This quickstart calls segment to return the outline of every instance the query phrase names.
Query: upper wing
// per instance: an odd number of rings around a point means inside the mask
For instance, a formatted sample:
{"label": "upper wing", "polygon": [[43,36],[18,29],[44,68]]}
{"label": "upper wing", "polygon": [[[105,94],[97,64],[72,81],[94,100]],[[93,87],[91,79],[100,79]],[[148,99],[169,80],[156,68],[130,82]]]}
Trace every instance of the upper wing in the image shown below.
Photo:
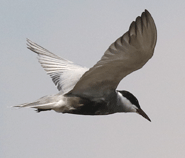
{"label": "upper wing", "polygon": [[146,9],[141,16],[137,17],[135,21],[132,22],[128,31],[124,35],[119,38],[112,44],[110,46],[103,56],[100,61],[97,62],[90,70],[85,73],[77,83],[73,89],[66,95],[73,95],[88,98],[92,100],[106,99],[112,91],[116,89],[120,81],[127,75],[134,71],[139,69],[152,57],[156,43],[157,37],[157,32],[155,24],[153,19],[149,12]]}
{"label": "upper wing", "polygon": [[75,85],[79,80],[81,77],[88,69],[74,64],[72,62],[65,59],[63,59],[54,54],[50,52],[44,48],[31,41],[27,39],[27,41],[28,49],[29,49],[38,54],[38,59],[41,65],[44,69],[51,77],[56,86],[57,86],[58,90],[60,90],[63,95],[71,90],[72,90]]}

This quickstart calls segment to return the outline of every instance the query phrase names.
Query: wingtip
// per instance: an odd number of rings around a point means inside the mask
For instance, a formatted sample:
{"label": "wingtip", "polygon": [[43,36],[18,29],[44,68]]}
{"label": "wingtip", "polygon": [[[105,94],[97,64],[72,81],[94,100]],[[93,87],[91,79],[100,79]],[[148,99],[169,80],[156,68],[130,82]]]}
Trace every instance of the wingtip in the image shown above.
{"label": "wingtip", "polygon": [[147,25],[147,21],[146,23],[147,17],[152,17],[148,10],[146,9],[142,12],[141,16],[138,16],[135,21],[133,21],[130,25],[129,30],[129,34],[130,36],[138,34],[137,33],[137,28],[136,23],[138,23],[139,19],[141,22],[141,19],[146,19],[142,21],[145,21],[145,25]]}
{"label": "wingtip", "polygon": [[153,19],[151,14],[146,8],[144,12],[143,12],[148,18],[148,16],[152,18]]}
{"label": "wingtip", "polygon": [[145,12],[145,13],[150,15],[151,17],[151,14],[146,8],[144,12]]}
{"label": "wingtip", "polygon": [[30,39],[26,38],[27,44],[28,45],[29,44],[30,45],[34,43],[34,41],[33,43]]}
{"label": "wingtip", "polygon": [[149,12],[146,8],[145,11],[146,13],[150,13]]}
{"label": "wingtip", "polygon": [[26,38],[27,43],[26,44],[28,49],[30,49],[32,43],[33,43],[30,39]]}
{"label": "wingtip", "polygon": [[32,41],[30,39],[26,38],[27,43],[31,43]]}

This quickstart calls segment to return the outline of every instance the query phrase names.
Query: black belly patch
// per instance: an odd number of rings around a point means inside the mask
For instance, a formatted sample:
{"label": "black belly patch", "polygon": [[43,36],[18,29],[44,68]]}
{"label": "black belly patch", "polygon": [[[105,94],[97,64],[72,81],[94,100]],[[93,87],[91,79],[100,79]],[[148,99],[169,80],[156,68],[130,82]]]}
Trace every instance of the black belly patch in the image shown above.
{"label": "black belly patch", "polygon": [[72,110],[71,110],[68,112],[74,114],[87,115],[102,115],[111,114],[109,113],[108,112],[107,103],[105,102],[99,102],[99,103],[91,101],[84,99],[86,100],[82,100],[80,106],[76,107]]}

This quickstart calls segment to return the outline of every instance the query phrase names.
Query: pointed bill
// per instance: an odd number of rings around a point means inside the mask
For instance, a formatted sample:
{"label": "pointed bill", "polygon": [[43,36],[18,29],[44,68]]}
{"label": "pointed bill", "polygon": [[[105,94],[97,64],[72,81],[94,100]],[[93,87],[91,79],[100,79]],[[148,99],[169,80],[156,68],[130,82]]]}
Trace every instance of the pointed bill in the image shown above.
{"label": "pointed bill", "polygon": [[149,118],[145,112],[141,109],[137,109],[137,113],[144,117],[145,118],[149,121],[151,122],[150,118]]}

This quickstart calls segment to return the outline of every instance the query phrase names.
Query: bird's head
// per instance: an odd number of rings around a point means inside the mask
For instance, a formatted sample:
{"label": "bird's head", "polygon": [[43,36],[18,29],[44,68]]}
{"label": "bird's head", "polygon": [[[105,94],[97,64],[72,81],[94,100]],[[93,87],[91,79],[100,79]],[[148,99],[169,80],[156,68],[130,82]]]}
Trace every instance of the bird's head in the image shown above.
{"label": "bird's head", "polygon": [[135,112],[139,114],[151,122],[150,118],[147,115],[141,108],[137,99],[133,94],[127,91],[118,91],[118,96],[119,104],[121,104],[123,112]]}

